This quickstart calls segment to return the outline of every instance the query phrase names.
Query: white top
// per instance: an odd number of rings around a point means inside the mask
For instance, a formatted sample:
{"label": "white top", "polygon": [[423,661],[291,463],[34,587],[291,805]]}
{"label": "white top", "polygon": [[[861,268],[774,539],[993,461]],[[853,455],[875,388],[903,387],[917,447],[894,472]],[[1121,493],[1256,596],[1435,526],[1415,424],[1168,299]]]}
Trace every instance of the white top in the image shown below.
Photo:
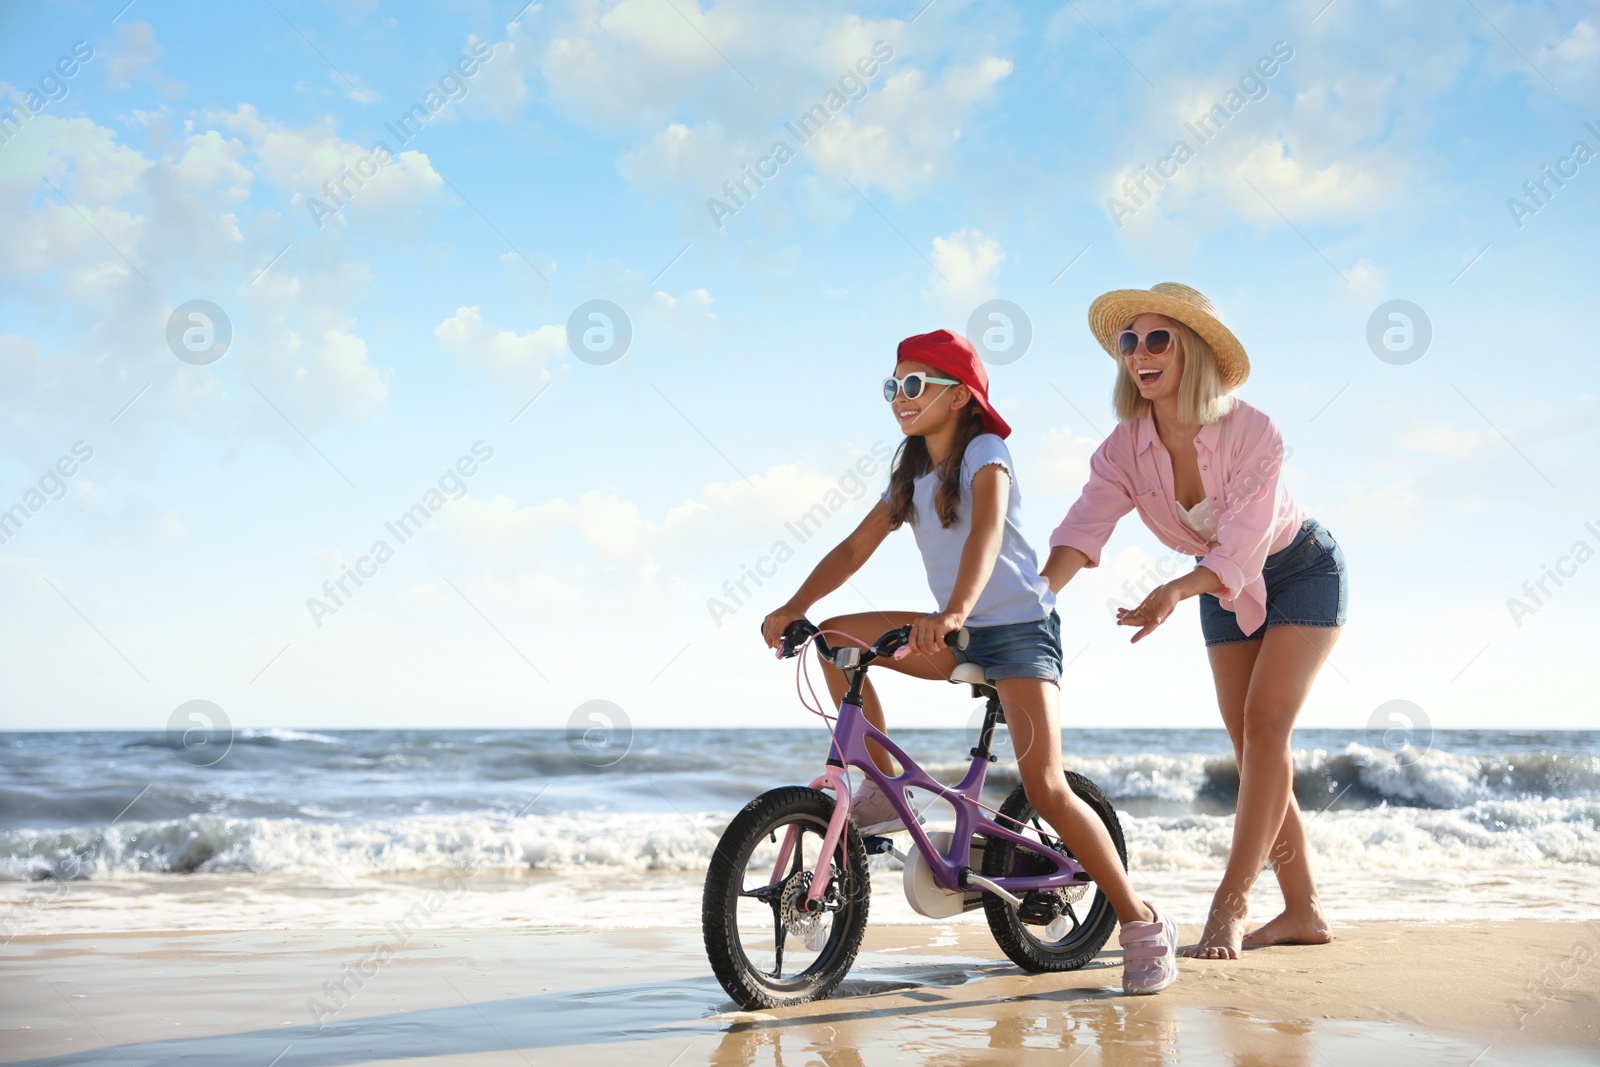
{"label": "white top", "polygon": [[1049,616],[1055,605],[1055,596],[1037,570],[1037,558],[1020,529],[1021,499],[1008,449],[997,434],[980,434],[970,442],[963,457],[960,474],[961,491],[956,522],[947,528],[941,526],[933,500],[941,478],[935,469],[914,478],[912,528],[924,562],[930,589],[942,611],[952,595],[963,549],[971,531],[972,483],[978,471],[991,464],[1004,468],[1009,484],[1001,543],[994,568],[967,620],[969,626],[981,627],[1032,622]]}
{"label": "white top", "polygon": [[1179,517],[1184,524],[1209,544],[1217,542],[1217,521],[1208,497],[1204,497],[1191,509],[1186,509],[1175,500],[1174,504]]}

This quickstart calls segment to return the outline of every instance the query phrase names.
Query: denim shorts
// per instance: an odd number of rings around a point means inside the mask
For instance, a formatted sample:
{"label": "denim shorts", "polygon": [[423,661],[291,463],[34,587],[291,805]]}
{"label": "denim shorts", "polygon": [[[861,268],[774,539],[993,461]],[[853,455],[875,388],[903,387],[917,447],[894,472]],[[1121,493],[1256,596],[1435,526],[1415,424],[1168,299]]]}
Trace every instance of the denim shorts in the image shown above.
{"label": "denim shorts", "polygon": [[1063,672],[1059,616],[1053,609],[1048,617],[1023,623],[968,627],[969,639],[965,650],[952,650],[958,663],[973,662],[984,668],[986,679],[990,682],[1013,678],[1036,678],[1058,683]]}
{"label": "denim shorts", "polygon": [[1307,519],[1290,545],[1266,557],[1262,573],[1266,588],[1267,619],[1255,633],[1246,636],[1238,625],[1235,613],[1222,607],[1215,594],[1201,594],[1199,608],[1202,631],[1207,647],[1261,638],[1269,626],[1284,625],[1315,627],[1340,627],[1346,623],[1348,600],[1348,578],[1344,553],[1329,531],[1314,519]]}

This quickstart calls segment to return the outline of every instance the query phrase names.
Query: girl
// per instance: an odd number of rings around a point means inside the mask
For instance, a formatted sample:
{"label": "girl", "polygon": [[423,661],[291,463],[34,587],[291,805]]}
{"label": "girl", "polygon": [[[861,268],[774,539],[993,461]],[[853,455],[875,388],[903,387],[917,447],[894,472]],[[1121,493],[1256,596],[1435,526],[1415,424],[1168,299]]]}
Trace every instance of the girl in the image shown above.
{"label": "girl", "polygon": [[[1054,534],[1043,575],[1057,592],[1084,566],[1093,567],[1119,518],[1134,508],[1162,544],[1197,558],[1195,570],[1155,589],[1133,610],[1119,609],[1119,625],[1137,626],[1135,643],[1165,621],[1183,598],[1201,596],[1200,615],[1221,714],[1236,753],[1239,783],[1232,849],[1200,941],[1184,954],[1209,959],[1236,959],[1242,946],[1323,943],[1331,939],[1310,869],[1306,835],[1293,791],[1291,728],[1345,621],[1348,593],[1344,554],[1325,528],[1277,489],[1284,445],[1267,415],[1229,396],[1250,373],[1246,352],[1203,295],[1186,286],[1163,282],[1147,290],[1121,290],[1102,295],[1089,308],[1090,329],[1119,365],[1114,400],[1120,422],[1091,458],[1089,482]],[[1269,857],[1286,903],[1282,914],[1245,937],[1249,892]]]}
{"label": "girl", "polygon": [[[1036,558],[1020,533],[1020,498],[1003,438],[1011,432],[987,398],[987,375],[968,340],[941,329],[900,343],[894,374],[883,386],[905,438],[892,467],[889,488],[856,530],[822,560],[790,600],[763,620],[763,637],[776,648],[786,627],[857,572],[893,529],[910,522],[940,611],[930,616],[904,611],[831,617],[821,625],[870,642],[885,630],[911,624],[910,656],[878,664],[922,679],[947,680],[959,662],[977,662],[998,691],[1028,799],[1099,885],[1118,915],[1124,955],[1123,989],[1128,993],[1156,993],[1176,980],[1176,925],[1136,896],[1104,825],[1067,785],[1061,757],[1057,703],[1061,663],[1059,624],[1053,594],[1036,569]],[[899,825],[886,798],[869,779],[852,801],[852,815],[866,830],[881,832]],[[886,728],[881,704],[869,680],[863,688],[863,712],[876,727]],[[848,689],[842,673],[823,660],[829,689],[837,703]],[[967,649],[952,653],[942,639],[965,625],[970,631]],[[896,774],[887,753],[874,745],[873,760],[886,774]]]}

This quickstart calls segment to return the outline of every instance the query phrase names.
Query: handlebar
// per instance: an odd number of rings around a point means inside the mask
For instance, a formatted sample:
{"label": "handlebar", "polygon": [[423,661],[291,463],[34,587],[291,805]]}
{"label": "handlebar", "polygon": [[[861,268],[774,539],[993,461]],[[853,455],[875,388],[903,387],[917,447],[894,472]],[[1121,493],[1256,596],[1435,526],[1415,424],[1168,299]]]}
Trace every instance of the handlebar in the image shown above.
{"label": "handlebar", "polygon": [[[837,649],[829,645],[816,626],[803,617],[790,624],[781,637],[778,658],[792,658],[807,641],[813,638],[825,658],[835,662],[836,667],[864,665],[879,657],[900,658],[907,648],[912,627],[908,625],[887,631],[878,638],[869,649],[858,649],[853,646]],[[969,639],[969,632],[966,626],[945,635],[944,640],[948,647],[957,650],[965,650]],[[859,660],[852,664],[840,664],[837,657],[839,652],[860,652]]]}

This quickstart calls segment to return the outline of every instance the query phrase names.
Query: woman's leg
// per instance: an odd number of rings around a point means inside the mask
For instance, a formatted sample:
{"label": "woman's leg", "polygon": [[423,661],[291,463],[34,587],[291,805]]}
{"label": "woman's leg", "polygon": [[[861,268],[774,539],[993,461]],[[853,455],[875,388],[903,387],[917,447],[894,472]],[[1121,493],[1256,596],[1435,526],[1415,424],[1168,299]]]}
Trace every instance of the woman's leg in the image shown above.
{"label": "woman's leg", "polygon": [[[828,618],[818,628],[825,631],[841,631],[869,644],[887,631],[907,625],[922,617],[922,613],[907,611],[880,611]],[[947,648],[935,654],[913,654],[899,660],[881,659],[873,664],[874,669],[884,667],[927,680],[948,680],[956,665],[955,657]],[[882,705],[868,676],[862,687],[862,710],[867,720],[879,730],[888,733]],[[823,664],[826,685],[836,707],[849,689],[843,673],[819,654],[818,662]],[[894,775],[898,773],[889,754],[875,741],[868,739],[867,746],[874,763],[883,774]],[[830,647],[849,645],[842,637],[826,636]]]}
{"label": "woman's leg", "polygon": [[1108,832],[1096,814],[1066,783],[1061,753],[1058,709],[1059,689],[1055,683],[1035,678],[1014,678],[995,681],[1018,762],[1019,772],[1029,800],[1087,871],[1114,908],[1120,922],[1155,921],[1155,914],[1134,891]]}
{"label": "woman's leg", "polygon": [[[1331,939],[1312,874],[1303,820],[1292,790],[1284,819],[1268,855],[1286,905],[1282,914],[1242,938],[1244,948],[1286,943],[1305,944],[1324,943]],[[1208,648],[1220,712],[1236,754],[1236,766],[1243,766],[1244,711],[1250,680],[1262,643],[1261,639],[1216,645]]]}
{"label": "woman's leg", "polygon": [[1309,882],[1303,826],[1297,817],[1291,822],[1293,772],[1290,742],[1294,722],[1315,678],[1340,634],[1337,628],[1273,626],[1262,639],[1245,696],[1239,750],[1239,789],[1232,846],[1224,876],[1217,890],[1200,941],[1187,955],[1213,959],[1237,958],[1242,943],[1250,892],[1276,841],[1283,839],[1285,826],[1297,836],[1288,843],[1295,851],[1284,866],[1292,870],[1298,861]]}

